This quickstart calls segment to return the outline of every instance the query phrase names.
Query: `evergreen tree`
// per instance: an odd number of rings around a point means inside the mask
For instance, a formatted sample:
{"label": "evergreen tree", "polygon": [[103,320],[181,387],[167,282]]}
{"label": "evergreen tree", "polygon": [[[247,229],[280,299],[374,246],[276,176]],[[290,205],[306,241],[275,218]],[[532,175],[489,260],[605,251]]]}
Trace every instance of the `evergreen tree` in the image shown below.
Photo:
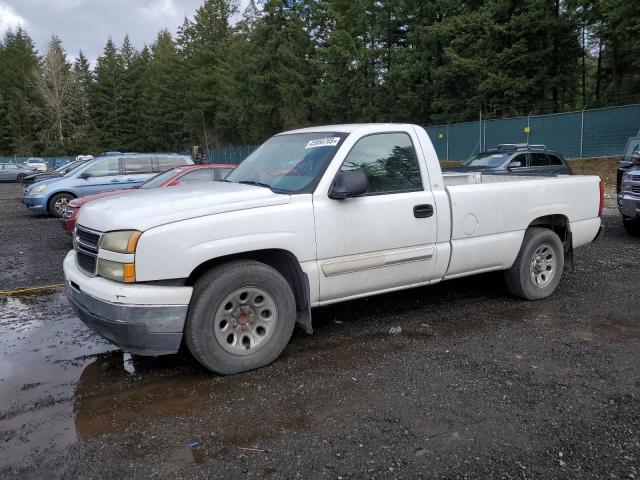
{"label": "evergreen tree", "polygon": [[252,111],[254,119],[246,135],[250,142],[259,142],[280,130],[304,126],[310,124],[310,109],[312,101],[312,83],[315,77],[312,66],[313,46],[308,32],[301,17],[303,3],[298,1],[268,0],[264,5],[262,17],[256,22],[250,37],[252,48],[251,72],[246,84],[254,99]]}
{"label": "evergreen tree", "polygon": [[129,37],[125,35],[119,54],[122,67],[122,79],[120,93],[120,102],[119,121],[121,136],[121,149],[125,151],[139,151],[144,150],[147,143],[146,132],[143,125],[146,108],[143,98],[144,88],[149,80],[148,73],[148,64],[149,56],[141,56],[131,44]]}
{"label": "evergreen tree", "polygon": [[37,133],[39,126],[31,117],[28,106],[37,104],[37,97],[32,80],[32,74],[38,63],[36,50],[32,41],[26,31],[19,27],[14,31],[8,30],[4,35],[0,52],[0,112],[3,116],[0,120],[0,154],[32,155],[40,149],[37,137]]}
{"label": "evergreen tree", "polygon": [[182,105],[183,101],[182,79],[177,73],[180,69],[180,59],[177,48],[168,30],[162,30],[151,48],[151,57],[148,63],[148,72],[143,93],[144,103],[144,111],[145,139],[148,149],[158,151],[183,151],[187,142],[184,129]]}
{"label": "evergreen tree", "polygon": [[92,85],[90,99],[91,115],[95,130],[97,143],[102,150],[118,150],[122,148],[123,134],[122,116],[123,112],[124,69],[122,60],[113,41],[109,37],[102,56],[97,59],[94,75],[96,80]]}
{"label": "evergreen tree", "polygon": [[94,133],[91,129],[90,104],[90,93],[92,88],[93,78],[89,62],[81,50],[73,65],[74,80],[76,83],[76,91],[78,95],[78,99],[79,107],[74,122],[77,128],[77,151],[86,153],[95,149],[93,138]]}
{"label": "evergreen tree", "polygon": [[228,59],[229,47],[233,32],[230,22],[231,17],[238,11],[234,2],[227,0],[205,0],[202,6],[197,9],[193,22],[183,25],[180,43],[186,44],[187,66],[188,73],[187,77],[189,102],[185,116],[186,127],[193,137],[207,138],[210,143],[222,140],[217,131],[227,129],[229,125],[221,125],[221,107],[230,90],[231,77]]}

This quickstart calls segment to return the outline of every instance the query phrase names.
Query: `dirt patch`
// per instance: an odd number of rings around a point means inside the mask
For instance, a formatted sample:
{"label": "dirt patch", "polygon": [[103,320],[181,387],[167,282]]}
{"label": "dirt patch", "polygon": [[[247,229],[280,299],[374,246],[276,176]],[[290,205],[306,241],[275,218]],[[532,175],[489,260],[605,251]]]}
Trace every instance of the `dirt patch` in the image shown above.
{"label": "dirt patch", "polygon": [[615,187],[616,183],[616,176],[617,166],[622,157],[599,157],[597,158],[588,158],[584,159],[570,160],[569,163],[574,174],[581,175],[596,175],[600,177],[607,187]]}

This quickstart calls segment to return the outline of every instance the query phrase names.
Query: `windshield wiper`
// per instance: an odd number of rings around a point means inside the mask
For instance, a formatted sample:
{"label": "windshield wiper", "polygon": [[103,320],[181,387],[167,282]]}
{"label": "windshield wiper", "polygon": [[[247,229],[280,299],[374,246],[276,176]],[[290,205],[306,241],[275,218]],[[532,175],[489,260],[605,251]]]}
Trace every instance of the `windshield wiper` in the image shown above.
{"label": "windshield wiper", "polygon": [[[288,193],[287,191],[274,188],[268,184],[266,183],[256,181],[248,180],[242,180],[235,183],[257,186],[270,189],[273,193],[281,194]],[[224,180],[229,182],[231,182],[228,180]]]}

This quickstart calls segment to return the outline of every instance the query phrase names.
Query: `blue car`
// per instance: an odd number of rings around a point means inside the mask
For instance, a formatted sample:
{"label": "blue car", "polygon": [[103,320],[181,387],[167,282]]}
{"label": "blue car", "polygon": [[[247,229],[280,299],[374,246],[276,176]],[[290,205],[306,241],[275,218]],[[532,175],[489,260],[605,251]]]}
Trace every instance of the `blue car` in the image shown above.
{"label": "blue car", "polygon": [[57,217],[62,217],[68,202],[75,198],[112,190],[135,187],[154,175],[174,167],[194,164],[189,156],[174,154],[123,154],[100,157],[85,163],[61,177],[48,179],[35,183],[24,190],[22,200],[29,210],[34,212],[51,214]]}

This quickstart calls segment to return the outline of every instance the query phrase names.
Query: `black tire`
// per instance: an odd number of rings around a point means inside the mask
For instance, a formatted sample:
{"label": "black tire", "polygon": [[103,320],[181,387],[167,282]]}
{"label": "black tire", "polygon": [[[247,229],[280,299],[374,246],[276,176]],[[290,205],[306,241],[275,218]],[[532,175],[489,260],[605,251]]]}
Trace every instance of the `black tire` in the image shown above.
{"label": "black tire", "polygon": [[[296,309],[294,295],[290,285],[278,271],[269,266],[259,262],[248,260],[237,260],[216,267],[206,273],[196,281],[185,325],[185,342],[190,352],[205,368],[220,374],[233,374],[262,367],[269,364],[279,356],[289,342],[295,325]],[[268,293],[275,304],[277,315],[273,330],[268,339],[257,351],[241,355],[231,353],[224,348],[216,337],[214,327],[216,314],[222,306],[222,302],[230,295],[245,288],[258,288]]]}
{"label": "black tire", "polygon": [[[562,242],[556,233],[551,230],[545,228],[531,227],[526,232],[519,253],[512,267],[504,272],[504,278],[508,291],[513,295],[526,300],[537,300],[545,298],[553,293],[560,281],[564,266],[564,251]],[[531,276],[545,276],[547,262],[554,261],[553,274],[550,279],[548,273],[543,284],[537,285]],[[542,259],[542,264],[533,265],[536,255],[545,245],[554,251],[543,254],[549,256],[553,260]],[[537,269],[541,270],[536,275]]]}
{"label": "black tire", "polygon": [[22,184],[23,183],[26,176],[26,174],[18,174],[16,180],[17,182]]}
{"label": "black tire", "polygon": [[628,234],[635,236],[640,236],[640,220],[636,218],[629,218],[623,217],[623,225]]}
{"label": "black tire", "polygon": [[48,212],[52,215],[58,218],[63,217],[64,209],[61,210],[57,207],[61,204],[58,203],[61,202],[66,206],[66,202],[67,203],[77,197],[69,193],[59,193],[52,196],[48,203]]}

